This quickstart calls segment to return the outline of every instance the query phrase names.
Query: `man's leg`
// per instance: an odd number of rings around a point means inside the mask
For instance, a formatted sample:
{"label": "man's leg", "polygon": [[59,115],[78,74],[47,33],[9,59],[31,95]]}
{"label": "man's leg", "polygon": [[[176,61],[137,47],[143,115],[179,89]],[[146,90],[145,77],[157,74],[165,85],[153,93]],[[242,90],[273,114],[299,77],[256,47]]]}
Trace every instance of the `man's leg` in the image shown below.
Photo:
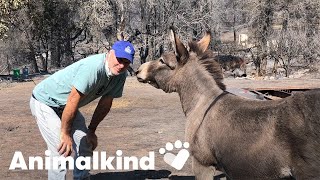
{"label": "man's leg", "polygon": [[[73,122],[72,131],[73,144],[74,154],[74,159],[76,163],[76,160],[79,156],[88,157],[92,157],[93,152],[92,151],[91,145],[87,144],[86,134],[88,130],[86,125],[85,123],[85,119],[82,114],[78,111],[76,117]],[[79,170],[76,166],[76,164],[74,166],[73,177],[74,175],[74,180],[89,180],[90,178],[89,170]]]}
{"label": "man's leg", "polygon": [[61,121],[60,119],[52,109],[48,106],[38,101],[31,97],[30,102],[30,106],[32,114],[36,119],[40,132],[47,145],[48,149],[51,153],[50,155],[51,163],[50,161],[51,166],[49,170],[48,171],[48,179],[51,180],[64,180],[65,178],[66,173],[66,169],[60,169],[61,165],[59,161],[58,167],[59,169],[54,170],[52,166],[53,162],[53,160],[52,162],[53,157],[58,157],[60,156],[58,151],[57,150],[58,147],[60,142],[60,137]]}

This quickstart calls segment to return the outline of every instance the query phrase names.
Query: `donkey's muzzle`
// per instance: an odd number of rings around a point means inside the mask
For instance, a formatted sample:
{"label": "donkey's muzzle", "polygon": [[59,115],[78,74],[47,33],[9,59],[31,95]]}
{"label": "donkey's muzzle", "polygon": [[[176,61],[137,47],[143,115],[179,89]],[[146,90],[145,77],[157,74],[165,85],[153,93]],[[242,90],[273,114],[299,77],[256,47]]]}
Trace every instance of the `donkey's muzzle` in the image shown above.
{"label": "donkey's muzzle", "polygon": [[147,83],[147,81],[139,77],[137,77],[137,80],[142,83]]}

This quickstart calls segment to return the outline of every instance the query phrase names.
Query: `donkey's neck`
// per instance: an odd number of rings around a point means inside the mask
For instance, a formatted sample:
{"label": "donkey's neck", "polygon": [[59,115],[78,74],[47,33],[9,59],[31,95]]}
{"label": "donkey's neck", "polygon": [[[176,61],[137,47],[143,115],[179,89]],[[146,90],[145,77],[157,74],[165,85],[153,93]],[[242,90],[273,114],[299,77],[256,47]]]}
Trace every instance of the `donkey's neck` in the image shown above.
{"label": "donkey's neck", "polygon": [[210,104],[213,100],[223,92],[216,83],[212,76],[203,68],[198,68],[200,69],[191,69],[193,70],[188,73],[193,72],[191,76],[186,77],[181,81],[183,81],[180,85],[178,91],[183,110],[187,118],[189,114],[195,110],[203,110],[205,111],[206,106]]}

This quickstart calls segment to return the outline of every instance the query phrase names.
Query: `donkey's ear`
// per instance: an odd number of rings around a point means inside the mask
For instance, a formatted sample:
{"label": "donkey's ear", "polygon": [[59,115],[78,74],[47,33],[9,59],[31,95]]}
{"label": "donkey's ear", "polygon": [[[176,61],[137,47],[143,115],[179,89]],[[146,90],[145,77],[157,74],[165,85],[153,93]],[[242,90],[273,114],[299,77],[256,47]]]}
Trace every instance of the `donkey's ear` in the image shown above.
{"label": "donkey's ear", "polygon": [[209,45],[211,38],[211,33],[210,31],[206,31],[206,33],[204,37],[197,43],[198,47],[198,48],[201,52],[202,53],[206,51]]}
{"label": "donkey's ear", "polygon": [[183,63],[185,63],[187,59],[189,54],[188,55],[188,50],[186,48],[180,40],[176,35],[174,30],[172,26],[170,29],[172,45],[176,55],[178,58],[179,63],[185,64]]}

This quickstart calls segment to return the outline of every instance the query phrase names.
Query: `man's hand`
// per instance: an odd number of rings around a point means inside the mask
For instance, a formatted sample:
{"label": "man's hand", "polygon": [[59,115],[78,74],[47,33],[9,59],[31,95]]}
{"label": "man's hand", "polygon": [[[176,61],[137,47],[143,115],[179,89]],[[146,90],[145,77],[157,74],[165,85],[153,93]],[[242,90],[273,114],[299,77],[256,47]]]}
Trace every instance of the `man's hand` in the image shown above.
{"label": "man's hand", "polygon": [[98,144],[97,141],[97,137],[95,133],[96,132],[94,132],[89,129],[87,133],[87,140],[88,144],[90,144],[92,148],[92,151],[95,150]]}
{"label": "man's hand", "polygon": [[58,148],[59,154],[62,155],[62,154],[66,157],[70,155],[72,152],[72,143],[71,132],[73,121],[76,116],[80,99],[84,97],[84,95],[74,87],[72,87],[72,89],[68,97],[67,102],[62,114],[61,121],[61,123],[60,144]]}
{"label": "man's hand", "polygon": [[97,146],[97,135],[96,137],[95,131],[99,124],[104,118],[108,113],[111,107],[113,101],[113,97],[109,96],[103,96],[100,100],[96,108],[89,126],[88,125],[87,141],[91,146],[92,144],[92,150],[94,150]]}
{"label": "man's hand", "polygon": [[64,157],[70,156],[72,152],[72,137],[71,139],[70,135],[63,133],[61,133],[60,136],[60,144],[58,148],[59,154],[62,155],[63,153]]}

